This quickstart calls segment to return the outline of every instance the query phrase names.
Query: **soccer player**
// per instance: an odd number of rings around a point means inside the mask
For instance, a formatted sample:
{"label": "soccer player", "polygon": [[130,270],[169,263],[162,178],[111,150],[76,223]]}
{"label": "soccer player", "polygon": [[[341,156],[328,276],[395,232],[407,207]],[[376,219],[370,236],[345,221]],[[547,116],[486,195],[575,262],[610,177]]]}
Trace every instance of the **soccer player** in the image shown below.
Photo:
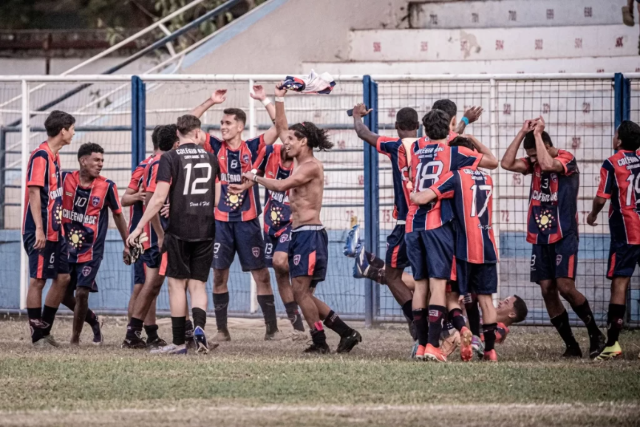
{"label": "soccer player", "polygon": [[[25,208],[22,229],[24,250],[28,253],[30,279],[26,299],[27,311],[33,345],[38,347],[59,346],[50,333],[58,307],[65,295],[70,276],[68,268],[66,242],[63,236],[61,224],[62,216],[62,198],[61,169],[59,151],[65,146],[70,144],[75,133],[74,128],[75,118],[67,113],[57,110],[52,112],[44,122],[48,139],[32,152],[28,162],[26,178]],[[47,279],[53,279],[53,283],[47,294],[43,310],[42,305],[42,293]]]}
{"label": "soccer player", "polygon": [[157,354],[186,354],[185,336],[187,307],[186,289],[189,289],[194,327],[194,339],[198,353],[207,353],[209,349],[204,330],[206,322],[207,296],[205,284],[207,280],[213,255],[213,240],[216,233],[213,210],[218,201],[218,195],[215,190],[216,181],[219,177],[219,170],[216,157],[207,152],[202,146],[206,139],[199,119],[191,115],[185,115],[178,118],[177,125],[179,144],[177,149],[166,152],[161,156],[157,174],[155,192],[148,203],[144,213],[135,230],[129,235],[128,244],[133,247],[145,226],[159,213],[168,196],[170,203],[170,220],[164,236],[163,251],[167,252],[166,275],[169,279],[169,291],[173,338],[172,344],[150,351]]}
{"label": "soccer player", "polygon": [[[265,340],[279,340],[288,338],[278,331],[274,298],[264,254],[264,241],[258,217],[262,213],[257,185],[239,194],[234,194],[227,189],[230,184],[242,184],[242,173],[251,171],[261,149],[267,145],[273,144],[278,137],[274,126],[260,136],[246,141],[241,138],[246,122],[246,115],[243,110],[235,108],[224,109],[221,124],[221,140],[207,133],[204,148],[217,156],[220,167],[221,203],[217,206],[215,214],[216,224],[216,237],[213,262],[214,276],[213,298],[218,332],[215,341],[230,341],[231,337],[227,325],[227,314],[229,302],[228,281],[230,267],[237,252],[243,271],[250,271],[256,283],[258,302],[262,310],[266,326]],[[226,90],[217,90],[211,97],[190,113],[197,117],[201,117],[207,109],[226,100]],[[249,96],[264,103],[272,121],[275,117],[275,111],[262,86],[256,84]]]}
{"label": "soccer player", "polygon": [[[446,310],[446,287],[451,275],[454,252],[453,210],[448,200],[421,205],[411,203],[407,217],[406,234],[407,251],[416,285],[413,298],[413,316],[418,336],[419,344],[416,355],[417,359],[427,359],[446,362],[446,358],[439,349],[439,342]],[[464,147],[448,147],[451,119],[446,112],[435,109],[426,114],[423,119],[426,136],[413,143],[410,152],[410,174],[413,191],[422,191],[430,187],[444,174],[465,167],[495,169],[498,163],[490,150],[473,138],[474,144],[479,152],[472,151]],[[427,311],[427,284],[430,292]],[[401,169],[406,168],[406,159],[402,160]]]}
{"label": "soccer player", "polygon": [[[153,154],[139,163],[133,171],[129,185],[122,197],[121,204],[124,208],[130,205],[129,232],[133,232],[144,212],[145,193],[143,189],[144,173],[146,165],[159,153],[158,140],[158,134],[162,126],[156,126],[152,132]],[[142,257],[139,257],[134,264],[134,287],[129,300],[128,309],[128,317],[130,322],[133,313],[134,307],[139,294],[146,280],[145,267]],[[157,334],[158,328],[156,324],[156,301],[154,300],[151,305],[144,320],[144,327],[147,334],[147,343],[156,346],[167,345]]]}
{"label": "soccer player", "polygon": [[[577,203],[579,187],[579,171],[576,159],[570,152],[555,148],[548,133],[544,131],[545,121],[541,118],[526,121],[505,153],[501,163],[503,169],[524,174],[532,174],[527,224],[527,241],[533,244],[532,252],[530,280],[539,284],[546,307],[551,320],[566,345],[566,350],[562,357],[582,357],[582,352],[572,332],[568,314],[561,302],[560,295],[569,302],[574,311],[587,327],[590,341],[590,357],[595,358],[604,346],[604,336],[598,328],[587,300],[576,288],[575,282],[578,248]],[[528,157],[520,159],[515,158],[522,142]]]}
{"label": "soccer player", "polygon": [[326,131],[320,129],[311,122],[304,122],[288,126],[284,107],[284,97],[287,91],[276,85],[276,124],[278,132],[288,154],[296,160],[296,167],[287,179],[273,179],[260,177],[251,172],[244,172],[243,178],[262,184],[268,190],[280,192],[289,191],[292,223],[292,235],[289,247],[289,266],[294,296],[311,330],[312,344],[305,352],[325,354],[330,352],[324,331],[324,325],[342,336],[336,352],[348,352],[362,340],[360,334],[349,326],[323,302],[313,295],[316,284],[325,280],[328,261],[328,237],[320,218],[324,184],[324,171],[322,163],[314,157],[313,149],[328,150],[334,145],[327,139]]}
{"label": "soccer player", "polygon": [[[491,177],[485,172],[467,167],[445,174],[431,187],[425,190],[411,193],[411,201],[417,205],[425,205],[436,200],[451,199],[454,217],[455,240],[455,252],[457,276],[457,289],[452,289],[450,298],[458,299],[460,294],[476,293],[481,307],[483,318],[483,329],[485,341],[484,360],[497,361],[497,356],[494,348],[497,323],[495,308],[492,301],[492,294],[497,292],[497,269],[496,265],[498,258],[492,226],[492,203],[493,183]],[[449,320],[461,334],[461,357],[463,361],[470,361],[474,355],[471,347],[472,333],[466,326],[466,322],[460,308],[455,308],[449,312]],[[465,147],[474,152],[474,145],[468,138],[457,137],[449,143],[449,147]]]}
{"label": "soccer player", "polygon": [[[116,226],[124,242],[128,235],[127,225],[123,215],[115,183],[100,175],[104,162],[104,150],[100,145],[93,143],[85,143],[79,148],[77,156],[81,169],[72,173],[64,173],[62,185],[63,190],[62,221],[68,245],[68,261],[71,278],[69,287],[76,290],[71,345],[79,345],[80,337],[88,310],[89,292],[99,292],[95,280],[102,260],[108,226],[108,209],[110,209]],[[123,259],[128,262],[128,248],[125,244]]]}
{"label": "soccer player", "polygon": [[[126,337],[122,344],[123,348],[142,349],[148,347],[157,348],[166,346],[166,342],[157,335],[157,325],[153,324],[149,327],[143,321],[153,309],[157,297],[164,282],[167,256],[161,252],[165,229],[168,221],[157,214],[144,229],[150,240],[144,243],[145,250],[141,258],[146,268],[145,281],[136,300],[127,329]],[[176,125],[160,126],[157,133],[158,149],[156,153],[145,166],[141,179],[142,190],[145,202],[151,200],[157,185],[157,173],[161,158],[163,154],[177,147],[178,143],[177,129]],[[148,337],[146,344],[142,339],[141,335],[143,324]],[[188,322],[186,327],[187,333],[187,339],[192,338],[189,327]]]}
{"label": "soccer player", "polygon": [[441,110],[448,114],[450,118],[449,128],[451,133],[450,141],[458,135],[464,133],[466,126],[478,120],[483,111],[483,107],[475,106],[471,107],[465,111],[462,119],[458,123],[457,118],[457,106],[451,99],[442,99],[435,102],[434,103],[431,108],[432,110],[436,109]]}
{"label": "soccer player", "polygon": [[626,308],[626,293],[636,265],[640,260],[640,218],[637,211],[640,200],[640,153],[640,125],[630,121],[623,121],[618,128],[613,139],[613,149],[618,151],[604,162],[601,168],[599,188],[593,202],[592,210],[587,218],[587,223],[595,227],[598,214],[604,206],[608,198],[611,202],[608,218],[611,237],[607,276],[611,281],[611,294],[607,322],[608,326],[606,347],[597,355],[596,360],[604,360],[619,357],[623,354],[618,339],[623,324]]}

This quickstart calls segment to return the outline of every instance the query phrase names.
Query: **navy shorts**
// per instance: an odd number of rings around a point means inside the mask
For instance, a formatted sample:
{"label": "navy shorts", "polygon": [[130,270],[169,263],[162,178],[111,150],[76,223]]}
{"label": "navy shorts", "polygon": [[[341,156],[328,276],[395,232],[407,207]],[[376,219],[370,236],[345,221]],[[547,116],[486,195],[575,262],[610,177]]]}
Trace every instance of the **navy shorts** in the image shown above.
{"label": "navy shorts", "polygon": [[289,260],[290,278],[305,276],[309,276],[312,278],[311,287],[315,287],[317,283],[325,280],[326,276],[328,261],[328,237],[326,231],[322,226],[302,226],[292,231],[289,249]]}
{"label": "navy shorts", "polygon": [[134,284],[144,284],[146,280],[145,267],[145,265],[142,259],[142,257],[141,257],[136,260],[136,261],[134,265]]}
{"label": "navy shorts", "polygon": [[456,259],[457,283],[458,293],[464,295],[469,293],[473,293],[481,295],[490,295],[497,292],[498,281],[497,272],[497,267],[496,263],[478,264],[469,263],[463,260]]}
{"label": "navy shorts", "polygon": [[451,222],[449,222],[436,229],[410,232],[405,235],[405,239],[407,247],[406,251],[411,265],[413,276],[415,280],[424,280],[429,278],[442,279],[450,279],[452,271],[452,267],[454,256],[454,230]]}
{"label": "navy shorts", "polygon": [[612,240],[610,244],[607,273],[607,278],[612,279],[615,277],[631,277],[634,273],[636,265],[640,265],[640,245],[632,245],[625,243],[617,243]]}
{"label": "navy shorts", "polygon": [[286,229],[280,233],[278,237],[271,235],[267,233],[264,237],[265,245],[264,250],[265,258],[265,262],[268,267],[273,268],[273,257],[276,252],[283,252],[288,254],[291,238],[291,225],[285,228]]}
{"label": "navy shorts", "polygon": [[559,278],[568,278],[575,279],[578,259],[578,237],[572,234],[565,237],[559,241],[553,244],[543,245],[534,244],[532,249],[530,281],[538,283],[544,280],[553,280]]}
{"label": "navy shorts", "polygon": [[214,256],[211,268],[223,270],[229,269],[237,252],[243,272],[266,268],[264,253],[264,239],[258,218],[253,220],[242,222],[225,222],[216,220],[214,250]]}
{"label": "navy shorts", "polygon": [[30,278],[39,279],[53,279],[57,278],[58,274],[69,274],[68,255],[68,250],[66,242],[61,235],[58,242],[46,241],[44,249],[38,250],[34,249],[35,239],[35,234],[23,234],[23,245],[28,255],[29,265],[29,274]]}
{"label": "navy shorts", "polygon": [[97,275],[102,259],[101,258],[82,263],[69,263],[70,277],[69,289],[75,290],[79,287],[88,287],[90,292],[98,292],[98,288],[95,279]]}
{"label": "navy shorts", "polygon": [[144,264],[147,268],[157,269],[160,267],[162,259],[162,255],[157,245],[155,245],[145,250],[141,257]]}
{"label": "navy shorts", "polygon": [[385,260],[385,264],[393,268],[403,269],[409,265],[409,261],[407,253],[405,238],[405,224],[397,224],[394,228],[391,234],[387,238],[387,250]]}

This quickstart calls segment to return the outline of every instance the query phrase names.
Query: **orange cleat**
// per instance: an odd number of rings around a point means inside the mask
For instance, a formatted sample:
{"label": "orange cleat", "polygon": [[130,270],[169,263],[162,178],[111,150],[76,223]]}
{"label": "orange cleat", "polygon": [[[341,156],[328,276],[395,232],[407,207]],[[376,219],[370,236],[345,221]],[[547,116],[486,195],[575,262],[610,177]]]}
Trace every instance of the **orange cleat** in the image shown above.
{"label": "orange cleat", "polygon": [[483,360],[486,361],[494,362],[498,362],[497,354],[495,350],[496,349],[489,351],[485,351],[484,354]]}
{"label": "orange cleat", "polygon": [[462,361],[468,362],[472,360],[473,356],[473,350],[472,345],[473,334],[465,325],[460,332],[460,354]]}
{"label": "orange cleat", "polygon": [[425,347],[426,346],[418,345],[415,355],[415,359],[421,361],[425,359]]}
{"label": "orange cleat", "polygon": [[446,357],[442,352],[440,348],[437,348],[430,344],[427,344],[427,345],[424,352],[424,359],[427,360],[435,361],[440,362],[447,362],[447,358]]}

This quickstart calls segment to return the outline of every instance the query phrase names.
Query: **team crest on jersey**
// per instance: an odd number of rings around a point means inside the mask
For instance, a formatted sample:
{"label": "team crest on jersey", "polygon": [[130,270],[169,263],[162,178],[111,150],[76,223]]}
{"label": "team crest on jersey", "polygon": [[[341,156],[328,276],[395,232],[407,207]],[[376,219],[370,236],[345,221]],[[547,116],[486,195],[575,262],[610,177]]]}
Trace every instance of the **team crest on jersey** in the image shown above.
{"label": "team crest on jersey", "polygon": [[562,255],[560,254],[559,253],[556,257],[556,266],[559,266],[561,264],[562,260]]}
{"label": "team crest on jersey", "polygon": [[249,163],[250,159],[249,160],[249,156],[248,154],[244,154],[242,158],[242,161],[245,163]]}
{"label": "team crest on jersey", "polygon": [[54,224],[55,226],[59,226],[61,224],[62,220],[62,214],[63,210],[62,205],[56,204],[54,208]]}
{"label": "team crest on jersey", "polygon": [[88,266],[84,266],[82,270],[82,273],[84,277],[88,277],[92,270],[92,268]]}
{"label": "team crest on jersey", "polygon": [[234,194],[227,192],[224,200],[225,204],[231,208],[231,210],[235,210],[239,208],[243,203],[244,198],[242,194]]}
{"label": "team crest on jersey", "polygon": [[289,238],[289,234],[285,233],[280,237],[280,243],[282,243],[286,242]]}
{"label": "team crest on jersey", "polygon": [[92,206],[96,207],[99,206],[100,202],[100,198],[98,196],[94,196],[93,198],[92,196]]}
{"label": "team crest on jersey", "polygon": [[272,206],[270,214],[270,218],[275,228],[279,226],[281,222],[283,217],[282,212],[282,207]]}
{"label": "team crest on jersey", "polygon": [[552,215],[551,211],[547,209],[543,209],[540,213],[535,215],[535,219],[537,224],[541,231],[546,231],[553,227],[556,218]]}
{"label": "team crest on jersey", "polygon": [[86,239],[85,240],[84,232],[80,229],[72,229],[67,236],[68,242],[73,248],[77,250],[81,248]]}
{"label": "team crest on jersey", "polygon": [[297,266],[300,262],[301,256],[299,255],[294,255],[293,260],[294,265],[296,265]]}
{"label": "team crest on jersey", "polygon": [[259,257],[260,253],[260,248],[258,247],[253,247],[252,249],[252,253],[255,258]]}

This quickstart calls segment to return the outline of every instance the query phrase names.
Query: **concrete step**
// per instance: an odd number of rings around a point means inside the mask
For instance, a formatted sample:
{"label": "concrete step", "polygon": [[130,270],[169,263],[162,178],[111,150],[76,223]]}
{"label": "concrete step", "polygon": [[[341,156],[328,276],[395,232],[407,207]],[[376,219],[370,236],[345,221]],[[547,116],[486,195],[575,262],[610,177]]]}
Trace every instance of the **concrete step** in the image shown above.
{"label": "concrete step", "polygon": [[535,27],[589,25],[622,25],[621,7],[627,4],[625,0],[566,0],[562,1],[552,0],[503,0],[497,1],[433,2],[415,1],[409,3],[409,22],[411,28],[441,29],[515,27]]}
{"label": "concrete step", "polygon": [[351,32],[349,60],[356,61],[465,61],[520,59],[567,58],[632,56],[638,54],[638,29],[620,25],[613,25],[548,27],[473,29],[461,30],[364,30]]}

